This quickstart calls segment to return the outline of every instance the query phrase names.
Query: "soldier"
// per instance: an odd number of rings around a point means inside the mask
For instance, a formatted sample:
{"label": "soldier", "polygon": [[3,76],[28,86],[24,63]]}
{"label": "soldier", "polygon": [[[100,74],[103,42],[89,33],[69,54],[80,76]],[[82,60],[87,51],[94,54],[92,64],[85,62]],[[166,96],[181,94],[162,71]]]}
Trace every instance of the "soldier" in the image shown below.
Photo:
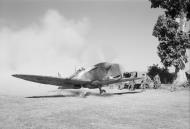
{"label": "soldier", "polygon": [[141,83],[141,87],[144,91],[145,88],[150,88],[150,84],[152,81],[148,75],[147,74],[143,74],[143,78],[142,76],[143,79]]}
{"label": "soldier", "polygon": [[135,90],[134,85],[135,85],[135,81],[133,80],[129,82],[129,90]]}
{"label": "soldier", "polygon": [[150,88],[150,85],[152,81],[150,77],[147,75],[146,76],[146,88]]}
{"label": "soldier", "polygon": [[156,89],[160,87],[161,85],[161,83],[159,75],[157,74],[154,78],[154,88]]}
{"label": "soldier", "polygon": [[142,74],[142,78],[141,85],[142,90],[146,89],[145,88],[145,84],[146,86],[145,81],[146,83],[146,78],[145,74]]}

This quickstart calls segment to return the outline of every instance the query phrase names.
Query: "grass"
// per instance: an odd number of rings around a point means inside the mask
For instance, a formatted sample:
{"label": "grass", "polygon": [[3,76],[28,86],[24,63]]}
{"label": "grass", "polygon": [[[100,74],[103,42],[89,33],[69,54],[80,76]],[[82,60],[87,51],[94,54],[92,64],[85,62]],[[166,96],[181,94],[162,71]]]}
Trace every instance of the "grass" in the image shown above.
{"label": "grass", "polygon": [[[98,90],[89,90],[87,97],[83,98],[76,95],[70,95],[73,94],[78,94],[77,91],[73,91],[68,95],[50,95],[35,97],[27,98],[15,96],[0,95],[0,129],[69,129],[189,129],[190,127],[189,120],[190,122],[190,104],[189,106],[190,98],[190,92],[188,88],[184,89],[182,88],[174,92],[171,92],[167,89],[159,89],[155,90],[151,89],[144,92],[139,92],[139,91],[132,93],[125,90],[121,91],[113,90],[109,90],[107,94],[102,96],[98,95]],[[114,94],[118,92],[121,94]]]}

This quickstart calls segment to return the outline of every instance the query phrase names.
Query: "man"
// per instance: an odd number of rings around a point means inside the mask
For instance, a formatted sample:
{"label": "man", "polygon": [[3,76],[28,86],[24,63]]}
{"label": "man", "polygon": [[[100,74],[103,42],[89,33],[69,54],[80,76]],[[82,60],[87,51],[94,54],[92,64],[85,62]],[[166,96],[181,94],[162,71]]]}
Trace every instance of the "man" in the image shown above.
{"label": "man", "polygon": [[129,82],[129,90],[135,90],[134,85],[135,87],[135,81],[133,80]]}
{"label": "man", "polygon": [[141,88],[143,91],[146,87],[146,76],[147,75],[143,74],[142,75]]}
{"label": "man", "polygon": [[150,88],[150,84],[152,81],[148,75],[146,74],[141,74],[143,75],[142,79],[143,78],[141,83],[141,87],[144,91],[145,88]]}

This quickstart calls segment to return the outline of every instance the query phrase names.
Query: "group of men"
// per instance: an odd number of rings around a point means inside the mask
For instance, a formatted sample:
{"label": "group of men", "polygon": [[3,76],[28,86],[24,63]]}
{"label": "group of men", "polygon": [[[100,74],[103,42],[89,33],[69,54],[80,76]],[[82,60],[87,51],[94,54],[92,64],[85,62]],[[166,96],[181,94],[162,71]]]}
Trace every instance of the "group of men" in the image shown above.
{"label": "group of men", "polygon": [[159,88],[161,85],[161,83],[160,78],[158,74],[154,76],[153,80],[146,74],[142,74],[142,78],[141,82],[138,83],[137,84],[135,80],[129,82],[128,85],[128,89],[133,90],[135,89],[135,85],[139,85],[139,88],[143,89],[143,90],[147,88],[151,88],[151,87],[155,89]]}
{"label": "group of men", "polygon": [[143,73],[143,78],[141,83],[141,87],[142,89],[149,88],[150,88],[152,83],[153,83],[153,88],[156,89],[160,87],[161,85],[161,83],[160,78],[158,74],[154,76],[153,81],[148,75],[144,74]]}

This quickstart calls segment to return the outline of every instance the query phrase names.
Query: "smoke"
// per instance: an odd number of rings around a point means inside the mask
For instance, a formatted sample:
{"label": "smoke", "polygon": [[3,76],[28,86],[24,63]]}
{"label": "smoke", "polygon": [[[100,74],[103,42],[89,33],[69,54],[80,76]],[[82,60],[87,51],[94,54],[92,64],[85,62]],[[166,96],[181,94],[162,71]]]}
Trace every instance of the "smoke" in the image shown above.
{"label": "smoke", "polygon": [[[86,41],[85,36],[88,30],[88,23],[87,19],[83,19],[80,21],[75,22],[71,20],[68,20],[56,11],[54,10],[49,10],[45,15],[39,22],[40,23],[35,23],[25,28],[21,29],[13,29],[9,27],[5,27],[1,28],[0,33],[0,48],[1,56],[0,58],[1,70],[23,71],[24,67],[37,68],[43,69],[49,66],[55,67],[59,65],[63,67],[66,66],[69,61],[69,64],[77,63],[77,57],[80,52]],[[56,63],[59,62],[59,64]],[[39,71],[39,69],[36,70]]]}
{"label": "smoke", "polygon": [[80,59],[85,65],[92,64],[90,65],[95,64],[101,62],[113,62],[113,61],[117,56],[117,54],[113,47],[111,45],[107,45],[102,42],[103,41],[99,41],[93,44],[94,43],[91,43],[87,44],[84,48],[85,49],[82,53]]}
{"label": "smoke", "polygon": [[[83,18],[77,21],[77,20],[68,19],[55,10],[48,10],[42,18],[35,22],[27,26],[22,28],[0,25],[0,71],[1,73],[0,90],[4,89],[6,93],[11,91],[14,85],[14,90],[11,92],[17,92],[23,89],[27,89],[28,92],[32,93],[34,87],[28,89],[23,86],[26,82],[23,81],[23,83],[12,77],[10,75],[16,73],[33,74],[46,75],[57,76],[57,72],[61,73],[63,77],[68,76],[73,73],[76,66],[89,66],[102,61],[112,61],[116,55],[113,48],[102,45],[101,42],[96,44],[87,39],[91,28],[89,19]],[[20,86],[15,86],[14,84],[20,84]],[[36,92],[38,88],[34,91]],[[30,85],[29,83],[26,84]]]}
{"label": "smoke", "polygon": [[[84,64],[88,66],[102,61],[111,61],[115,58],[117,54],[111,46],[106,46],[105,43],[98,41],[97,43],[88,40],[88,35],[90,28],[90,23],[88,19],[84,18],[78,21],[67,19],[62,15],[58,12],[54,10],[49,10],[39,21],[28,26],[24,28],[18,29],[14,29],[7,26],[0,28],[0,62],[1,65],[0,70],[8,71],[7,70],[19,72],[23,71],[34,72],[42,72],[42,70],[47,71],[47,67],[51,72],[51,69],[55,71],[61,68],[68,67],[64,70],[67,70],[72,67],[72,70],[75,65],[80,65]],[[28,69],[30,66],[30,70]],[[50,69],[48,68],[53,67]]]}

